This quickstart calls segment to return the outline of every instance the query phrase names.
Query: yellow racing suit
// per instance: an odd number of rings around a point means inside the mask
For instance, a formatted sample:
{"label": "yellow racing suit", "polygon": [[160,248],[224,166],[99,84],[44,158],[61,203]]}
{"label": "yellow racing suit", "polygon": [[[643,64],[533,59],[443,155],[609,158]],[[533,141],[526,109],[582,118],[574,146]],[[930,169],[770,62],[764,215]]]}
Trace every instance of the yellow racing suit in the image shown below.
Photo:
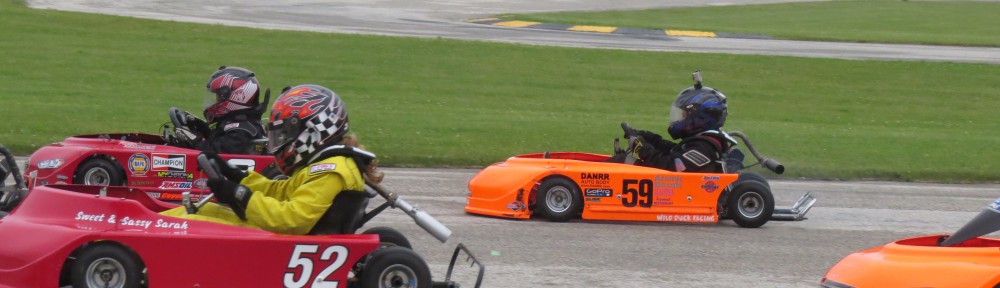
{"label": "yellow racing suit", "polygon": [[195,215],[187,214],[184,206],[165,211],[160,214],[190,219],[202,220],[239,226],[256,228],[282,234],[304,235],[308,233],[332,204],[334,198],[342,191],[347,190],[364,191],[364,182],[360,170],[352,158],[343,156],[334,156],[313,163],[293,172],[289,179],[281,180],[271,180],[253,171],[248,171],[248,176],[239,183],[253,191],[247,203],[245,214],[247,221],[242,221],[230,208],[214,203],[208,203],[199,209]]}

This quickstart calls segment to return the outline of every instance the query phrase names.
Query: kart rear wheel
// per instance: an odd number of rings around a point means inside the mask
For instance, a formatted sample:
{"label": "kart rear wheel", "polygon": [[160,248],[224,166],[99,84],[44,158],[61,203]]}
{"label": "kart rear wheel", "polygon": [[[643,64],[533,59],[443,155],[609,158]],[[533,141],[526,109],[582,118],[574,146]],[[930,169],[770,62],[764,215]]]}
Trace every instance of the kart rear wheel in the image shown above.
{"label": "kart rear wheel", "polygon": [[740,226],[746,228],[757,228],[769,221],[773,213],[774,207],[774,203],[773,196],[769,187],[761,182],[753,180],[745,180],[737,182],[728,197],[728,217],[732,219]]}
{"label": "kart rear wheel", "polygon": [[73,184],[79,184],[109,186],[123,186],[124,177],[121,171],[113,164],[108,160],[100,158],[93,158],[86,161],[78,167],[73,177]]}
{"label": "kart rear wheel", "polygon": [[407,287],[414,288],[431,287],[431,273],[425,261],[416,253],[409,249],[401,247],[385,247],[374,251],[367,261],[360,275],[360,281],[361,287]]}
{"label": "kart rear wheel", "polygon": [[402,233],[395,229],[388,227],[373,227],[363,232],[362,234],[375,234],[379,236],[381,245],[386,247],[391,246],[395,246],[407,248],[412,250],[412,246],[406,237]]}
{"label": "kart rear wheel", "polygon": [[141,287],[142,281],[142,270],[138,260],[122,248],[111,245],[96,245],[81,252],[73,263],[70,272],[72,287],[99,287],[128,288]]}
{"label": "kart rear wheel", "polygon": [[538,210],[542,216],[553,222],[565,222],[576,216],[582,207],[582,196],[580,190],[570,179],[559,177],[545,179],[540,186],[537,199],[539,200],[536,205]]}
{"label": "kart rear wheel", "polygon": [[749,181],[747,180],[757,181],[762,183],[769,188],[770,188],[769,182],[768,182],[766,178],[759,174],[754,172],[740,172],[738,177],[737,182],[742,181]]}

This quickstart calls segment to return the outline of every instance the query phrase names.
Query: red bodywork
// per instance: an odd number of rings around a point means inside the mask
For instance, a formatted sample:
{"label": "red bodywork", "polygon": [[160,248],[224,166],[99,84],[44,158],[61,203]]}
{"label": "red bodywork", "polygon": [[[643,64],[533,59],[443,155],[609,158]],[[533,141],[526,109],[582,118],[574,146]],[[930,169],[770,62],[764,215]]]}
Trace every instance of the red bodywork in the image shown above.
{"label": "red bodywork", "polygon": [[[102,194],[100,186],[68,185],[51,185],[34,188],[16,209],[0,220],[0,287],[60,287],[60,276],[72,261],[74,253],[91,244],[116,245],[132,252],[146,268],[149,287],[288,287],[295,283],[320,285],[335,281],[340,283],[328,287],[345,287],[350,269],[362,257],[376,249],[379,243],[378,235],[289,236],[260,230],[166,216],[156,213],[178,206],[154,199],[140,190],[123,187],[109,187]],[[323,274],[330,275],[324,279],[314,279]]]}
{"label": "red bodywork", "polygon": [[[196,157],[202,151],[166,145],[161,136],[141,133],[120,133],[116,134],[104,134],[82,135],[68,137],[64,141],[47,145],[39,149],[30,156],[27,167],[24,171],[24,178],[29,188],[51,184],[71,184],[80,165],[92,159],[104,159],[114,164],[123,178],[124,186],[140,189],[161,200],[174,201],[181,201],[181,193],[190,191],[196,200],[199,195],[209,193],[205,184],[207,177],[197,167]],[[219,155],[238,167],[261,172],[274,162],[274,157],[267,155],[253,155],[223,154]],[[39,163],[44,161],[48,163],[60,163],[55,167],[39,168]],[[31,178],[31,173],[36,171],[38,176]]]}
{"label": "red bodywork", "polygon": [[468,201],[465,212],[507,218],[529,219],[533,212],[531,208],[540,184],[551,177],[561,177],[571,180],[583,197],[582,219],[601,220],[683,222],[715,223],[719,220],[718,214],[719,200],[730,184],[737,180],[739,174],[695,173],[683,173],[627,164],[603,162],[609,155],[574,152],[552,152],[520,155],[509,158],[504,162],[496,163],[484,169],[470,180]]}

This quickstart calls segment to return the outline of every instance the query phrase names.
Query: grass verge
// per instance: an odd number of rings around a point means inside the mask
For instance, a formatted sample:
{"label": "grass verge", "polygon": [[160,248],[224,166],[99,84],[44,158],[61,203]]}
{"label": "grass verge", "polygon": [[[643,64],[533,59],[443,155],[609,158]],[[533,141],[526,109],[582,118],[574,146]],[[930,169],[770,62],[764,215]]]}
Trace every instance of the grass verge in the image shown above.
{"label": "grass verge", "polygon": [[621,135],[618,122],[626,121],[638,128],[665,132],[669,104],[677,92],[690,85],[690,71],[703,69],[706,83],[729,94],[731,113],[725,129],[745,131],[763,153],[781,161],[789,168],[786,177],[962,182],[996,181],[1000,151],[990,148],[1000,144],[995,108],[1000,106],[1000,87],[994,65],[927,62],[856,61],[783,57],[579,49],[443,40],[261,30],[32,9],[0,0],[0,64],[1,142],[21,156],[73,134],[132,131],[156,133],[171,105],[199,112],[207,76],[219,65],[245,66],[256,71],[263,86],[276,88],[304,83],[324,84],[338,92],[348,105],[353,130],[389,166],[462,167],[487,165],[515,154],[545,151],[611,152],[612,139]]}
{"label": "grass verge", "polygon": [[1000,2],[950,1],[851,0],[793,3],[680,8],[616,11],[586,12],[568,12],[504,15],[503,19],[572,24],[661,29],[690,30],[749,34],[763,34],[782,39],[857,42],[902,43],[972,46],[1000,46],[1000,16]]}

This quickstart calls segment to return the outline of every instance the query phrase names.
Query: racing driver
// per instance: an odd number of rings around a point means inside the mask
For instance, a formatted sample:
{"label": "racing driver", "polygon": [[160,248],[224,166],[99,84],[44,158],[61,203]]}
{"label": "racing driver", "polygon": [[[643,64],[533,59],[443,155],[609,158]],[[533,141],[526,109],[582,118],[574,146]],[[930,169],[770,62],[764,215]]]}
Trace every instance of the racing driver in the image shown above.
{"label": "racing driver", "polygon": [[[220,165],[221,174],[227,179],[210,179],[208,185],[220,204],[226,204],[230,207],[209,203],[199,209],[195,215],[187,214],[184,206],[163,212],[166,215],[257,228],[277,233],[298,235],[309,234],[340,192],[350,190],[363,192],[366,175],[369,181],[381,182],[382,174],[376,171],[375,155],[358,147],[354,137],[349,135],[348,114],[343,101],[330,89],[317,85],[307,84],[286,88],[273,104],[268,125],[268,150],[275,158],[277,167],[289,178],[281,180],[272,180],[252,171],[245,172],[229,165]],[[220,163],[226,163],[214,153],[202,153]]]}
{"label": "racing driver", "polygon": [[700,76],[695,72],[696,85],[679,92],[670,109],[668,133],[675,140],[680,139],[677,143],[667,140],[655,133],[643,130],[635,131],[641,137],[640,146],[635,151],[638,165],[652,167],[679,172],[724,173],[724,165],[721,160],[723,153],[736,144],[735,140],[720,130],[724,124],[728,113],[725,95],[719,91],[701,84]]}
{"label": "racing driver", "polygon": [[264,131],[260,121],[263,110],[259,108],[259,84],[254,72],[244,68],[222,66],[210,76],[206,86],[208,93],[205,100],[204,120],[185,112],[181,118],[182,126],[174,128],[174,145],[211,152],[227,154],[257,154],[252,151],[254,146],[251,140],[264,138]]}

